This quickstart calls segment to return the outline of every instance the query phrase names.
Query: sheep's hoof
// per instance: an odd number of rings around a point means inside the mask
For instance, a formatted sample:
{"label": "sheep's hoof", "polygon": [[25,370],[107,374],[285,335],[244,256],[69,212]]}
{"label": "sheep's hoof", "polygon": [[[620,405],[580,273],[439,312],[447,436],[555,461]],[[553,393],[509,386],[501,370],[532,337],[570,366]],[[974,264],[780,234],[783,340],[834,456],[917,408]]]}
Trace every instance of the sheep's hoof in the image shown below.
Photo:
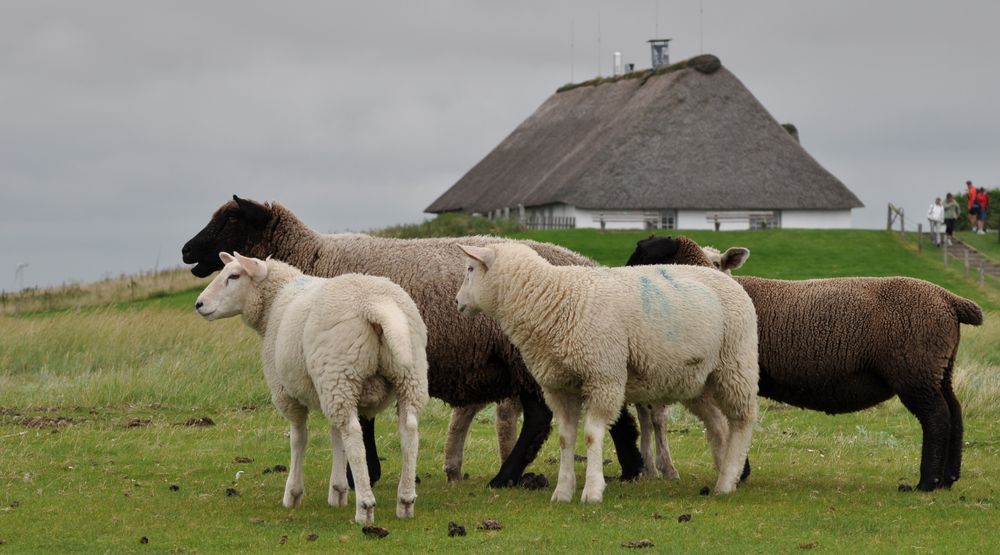
{"label": "sheep's hoof", "polygon": [[356,509],[355,522],[364,526],[369,526],[374,524],[375,520],[374,507],[374,502],[369,506],[364,506],[364,504],[359,504]]}
{"label": "sheep's hoof", "polygon": [[329,490],[328,501],[329,506],[333,507],[344,506],[348,505],[348,499],[349,491],[348,487],[341,485],[331,485]]}
{"label": "sheep's hoof", "polygon": [[397,518],[414,518],[414,513],[415,495],[413,498],[407,499],[400,497],[397,502],[396,514]]}
{"label": "sheep's hoof", "polygon": [[680,478],[679,472],[672,466],[667,469],[661,471],[661,475],[664,479],[671,480],[679,480]]}
{"label": "sheep's hoof", "polygon": [[447,478],[447,483],[453,483],[461,481],[463,478],[461,471],[461,469],[450,469],[446,467],[444,470]]}
{"label": "sheep's hoof", "polygon": [[283,499],[283,506],[287,508],[292,508],[300,506],[304,495],[304,489],[290,489],[285,492]]}
{"label": "sheep's hoof", "polygon": [[495,489],[515,487],[518,484],[520,477],[514,478],[509,478],[505,479],[498,476],[490,481],[488,485],[490,489]]}
{"label": "sheep's hoof", "polygon": [[927,492],[933,491],[938,488],[941,484],[941,478],[935,478],[931,480],[921,480],[918,484],[917,489]]}
{"label": "sheep's hoof", "polygon": [[557,488],[554,492],[551,498],[551,502],[563,502],[568,503],[572,501],[572,490],[567,492],[561,491]]}
{"label": "sheep's hoof", "polygon": [[601,503],[603,499],[603,493],[604,487],[585,487],[580,498],[581,502],[586,504],[595,503]]}
{"label": "sheep's hoof", "polygon": [[713,493],[717,495],[723,495],[732,493],[736,489],[735,485],[717,485],[715,488]]}

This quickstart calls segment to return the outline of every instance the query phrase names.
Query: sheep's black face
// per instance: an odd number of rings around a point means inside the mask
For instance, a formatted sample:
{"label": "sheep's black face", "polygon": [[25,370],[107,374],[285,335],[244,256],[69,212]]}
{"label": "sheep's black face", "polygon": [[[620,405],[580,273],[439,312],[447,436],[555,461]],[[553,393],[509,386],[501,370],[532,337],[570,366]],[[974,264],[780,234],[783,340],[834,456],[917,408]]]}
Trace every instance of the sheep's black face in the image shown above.
{"label": "sheep's black face", "polygon": [[252,253],[252,247],[261,242],[265,230],[272,217],[270,209],[266,206],[249,200],[241,199],[234,195],[234,200],[226,203],[216,211],[207,225],[183,246],[182,251],[183,262],[194,265],[190,270],[196,277],[206,277],[212,273],[221,269],[223,265],[219,257],[220,252],[233,252]]}
{"label": "sheep's black face", "polygon": [[673,263],[679,249],[679,241],[671,237],[658,237],[652,236],[648,238],[638,241],[636,248],[625,265],[630,266]]}

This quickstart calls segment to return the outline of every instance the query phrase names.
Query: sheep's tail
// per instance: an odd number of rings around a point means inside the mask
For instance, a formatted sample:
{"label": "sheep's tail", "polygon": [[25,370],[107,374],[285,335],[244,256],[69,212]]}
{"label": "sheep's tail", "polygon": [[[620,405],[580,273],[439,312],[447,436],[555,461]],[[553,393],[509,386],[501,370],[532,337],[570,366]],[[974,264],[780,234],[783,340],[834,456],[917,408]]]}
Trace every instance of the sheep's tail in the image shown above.
{"label": "sheep's tail", "polygon": [[374,323],[381,327],[384,339],[395,360],[400,366],[408,368],[414,366],[413,348],[410,323],[406,315],[400,307],[390,300],[385,299],[374,303],[370,308],[369,318]]}
{"label": "sheep's tail", "polygon": [[978,326],[982,324],[983,320],[983,315],[982,310],[979,305],[972,301],[956,295],[951,295],[950,302],[956,313],[960,323]]}

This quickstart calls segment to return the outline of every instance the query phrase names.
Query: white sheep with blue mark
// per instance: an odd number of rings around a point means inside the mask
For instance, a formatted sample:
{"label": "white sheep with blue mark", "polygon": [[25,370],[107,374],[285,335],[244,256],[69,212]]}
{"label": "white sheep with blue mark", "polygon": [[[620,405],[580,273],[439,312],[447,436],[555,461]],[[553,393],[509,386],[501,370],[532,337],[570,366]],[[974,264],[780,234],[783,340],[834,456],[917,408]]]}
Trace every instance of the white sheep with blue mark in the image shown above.
{"label": "white sheep with blue mark", "polygon": [[[552,501],[571,501],[577,480],[573,471],[573,454],[582,402],[588,402],[584,430],[587,449],[587,472],[581,502],[600,502],[603,496],[602,445],[604,432],[625,403],[665,404],[680,401],[708,424],[709,440],[719,475],[714,492],[731,493],[736,487],[749,447],[753,424],[757,416],[757,329],[754,308],[745,291],[729,277],[707,268],[654,266],[626,268],[555,267],[521,244],[500,244],[487,247],[461,246],[468,257],[465,279],[457,295],[459,310],[470,316],[480,311],[494,319],[517,346],[559,422],[561,452],[559,477]],[[729,426],[726,434],[710,425],[721,412]]]}
{"label": "white sheep with blue mark", "polygon": [[[648,405],[640,403],[636,405],[640,429],[640,450],[644,464],[643,475],[649,477],[660,476],[668,479],[679,480],[679,474],[672,462],[667,437],[667,426],[669,407],[661,405]],[[742,266],[750,256],[749,249],[742,247],[732,247],[723,252],[711,246],[702,246],[701,250],[712,266],[731,276],[731,271]],[[716,430],[712,433],[726,434],[726,420],[719,414],[715,421],[706,424],[707,429]],[[749,464],[747,464],[741,477],[742,479],[749,475]]]}
{"label": "white sheep with blue mark", "polygon": [[275,260],[263,260],[219,253],[225,266],[199,297],[195,309],[208,321],[242,314],[243,321],[262,336],[263,371],[275,406],[290,422],[291,459],[283,499],[284,507],[299,506],[304,495],[302,464],[307,438],[307,411],[321,410],[330,421],[333,459],[327,502],[332,506],[345,506],[348,501],[347,460],[354,470],[356,493],[355,521],[361,524],[373,524],[375,500],[369,478],[358,415],[372,417],[396,399],[402,457],[402,468],[397,494],[396,516],[400,518],[413,517],[418,439],[418,417],[428,400],[426,345],[427,332],[416,305],[405,291],[387,278],[348,273],[334,278],[307,277],[294,267]]}

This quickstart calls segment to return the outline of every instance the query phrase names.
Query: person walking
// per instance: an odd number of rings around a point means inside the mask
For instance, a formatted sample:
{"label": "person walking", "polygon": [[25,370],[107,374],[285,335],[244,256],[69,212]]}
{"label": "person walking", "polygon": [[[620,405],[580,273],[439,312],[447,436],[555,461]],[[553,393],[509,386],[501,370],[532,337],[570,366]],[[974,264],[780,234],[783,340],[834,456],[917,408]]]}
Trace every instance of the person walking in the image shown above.
{"label": "person walking", "polygon": [[968,216],[971,232],[976,233],[978,228],[977,221],[979,209],[978,205],[976,203],[976,198],[978,193],[975,186],[973,185],[972,181],[966,181],[967,191],[967,200]]}
{"label": "person walking", "polygon": [[984,187],[979,187],[976,198],[976,204],[980,207],[977,216],[978,234],[985,234],[986,229],[985,226],[988,213],[989,196]]}
{"label": "person walking", "polygon": [[945,227],[945,241],[947,245],[951,246],[953,237],[954,228],[961,211],[959,204],[956,202],[952,193],[947,193],[943,207],[943,211]]}
{"label": "person walking", "polygon": [[944,221],[944,210],[942,204],[941,198],[937,197],[934,203],[930,205],[927,215],[928,220],[930,224],[929,230],[934,240],[935,246],[941,247],[941,225]]}

